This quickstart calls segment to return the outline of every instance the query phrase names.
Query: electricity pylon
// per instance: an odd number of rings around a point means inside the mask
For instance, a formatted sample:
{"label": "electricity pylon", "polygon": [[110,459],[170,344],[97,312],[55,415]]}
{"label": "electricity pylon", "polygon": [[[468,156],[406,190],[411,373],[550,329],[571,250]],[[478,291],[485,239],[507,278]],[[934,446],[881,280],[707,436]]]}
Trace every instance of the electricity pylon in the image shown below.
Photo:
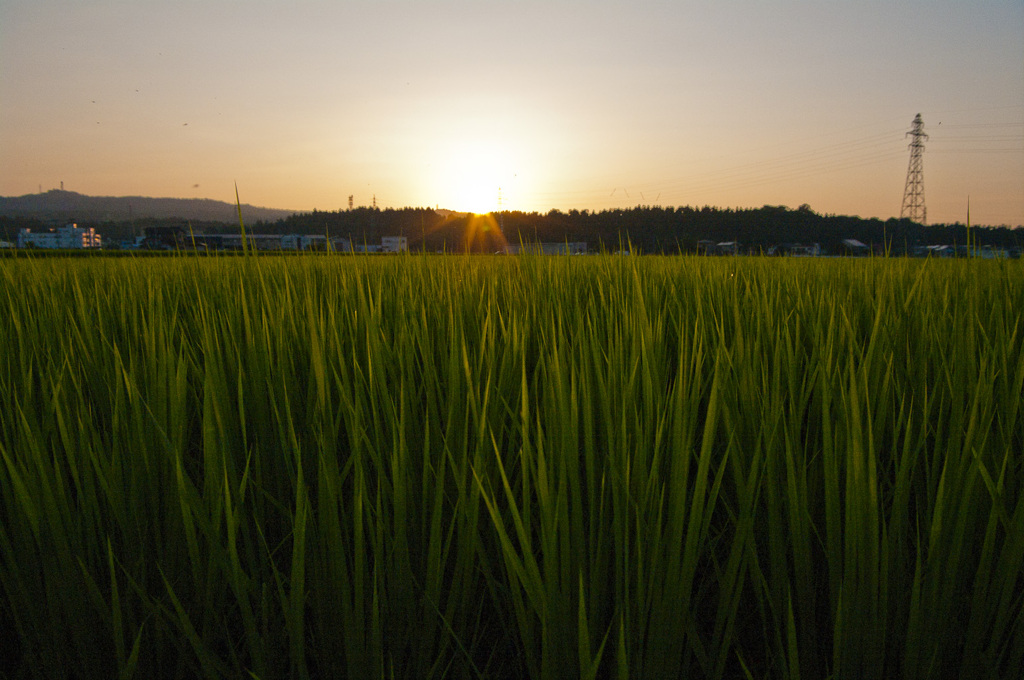
{"label": "electricity pylon", "polygon": [[923,132],[923,123],[920,112],[913,119],[911,131],[905,134],[913,139],[909,145],[910,155],[900,216],[901,218],[908,217],[912,220],[921,224],[926,224],[927,214],[925,203],[923,179],[923,162],[922,158],[924,147],[923,139],[928,139],[928,135]]}

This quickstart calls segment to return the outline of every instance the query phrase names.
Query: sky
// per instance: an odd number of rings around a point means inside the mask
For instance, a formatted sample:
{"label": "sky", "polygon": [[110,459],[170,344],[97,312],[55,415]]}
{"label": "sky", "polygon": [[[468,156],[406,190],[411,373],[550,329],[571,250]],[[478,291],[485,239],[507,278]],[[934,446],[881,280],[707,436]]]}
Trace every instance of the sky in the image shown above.
{"label": "sky", "polygon": [[641,205],[737,208],[807,204],[818,213],[898,218],[907,175],[911,121],[920,112],[926,128],[923,174],[928,223],[965,221],[969,200],[972,224],[1024,225],[1024,3],[1020,0],[684,1],[399,1],[357,2],[233,0],[119,1],[0,0],[0,196],[18,196],[61,187],[88,195],[234,199],[236,183],[242,203],[301,211],[346,209],[351,195],[355,206],[434,207],[468,211],[626,208]]}

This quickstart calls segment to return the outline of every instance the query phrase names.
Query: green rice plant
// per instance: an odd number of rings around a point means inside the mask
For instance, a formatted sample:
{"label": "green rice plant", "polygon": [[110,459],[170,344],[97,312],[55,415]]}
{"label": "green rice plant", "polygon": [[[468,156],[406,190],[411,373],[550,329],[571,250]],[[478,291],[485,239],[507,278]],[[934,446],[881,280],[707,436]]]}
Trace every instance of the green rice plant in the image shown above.
{"label": "green rice plant", "polygon": [[12,677],[699,677],[1014,677],[1024,662],[1024,507],[1020,451],[1024,450],[1024,276],[1019,262],[612,257],[505,257],[11,258],[0,266],[0,625],[15,632],[4,659]]}

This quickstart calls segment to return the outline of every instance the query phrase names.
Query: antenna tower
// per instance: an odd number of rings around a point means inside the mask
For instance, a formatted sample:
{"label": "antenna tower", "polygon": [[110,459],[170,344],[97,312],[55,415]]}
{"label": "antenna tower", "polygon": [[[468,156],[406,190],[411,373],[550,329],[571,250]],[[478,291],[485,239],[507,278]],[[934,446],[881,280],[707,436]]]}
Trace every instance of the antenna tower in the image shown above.
{"label": "antenna tower", "polygon": [[928,135],[923,132],[924,127],[920,112],[913,119],[911,131],[905,134],[913,139],[909,145],[910,155],[901,210],[900,218],[908,217],[912,220],[921,224],[926,224],[927,216],[924,194],[922,157],[924,148],[923,140],[928,139]]}
{"label": "antenna tower", "polygon": [[353,210],[354,196],[355,195],[349,195],[348,198],[348,207],[349,211]]}

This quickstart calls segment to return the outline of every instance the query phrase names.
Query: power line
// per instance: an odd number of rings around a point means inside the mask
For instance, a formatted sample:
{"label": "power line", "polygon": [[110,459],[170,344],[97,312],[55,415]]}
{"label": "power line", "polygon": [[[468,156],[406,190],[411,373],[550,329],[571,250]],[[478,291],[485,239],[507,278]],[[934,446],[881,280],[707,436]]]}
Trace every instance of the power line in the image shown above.
{"label": "power line", "polygon": [[[768,154],[763,159],[751,162],[738,155],[731,157],[736,163],[724,168],[730,156],[714,156],[703,159],[679,159],[657,168],[645,167],[642,172],[648,179],[637,178],[635,172],[610,171],[562,187],[533,191],[523,197],[527,203],[559,207],[588,205],[592,208],[605,207],[617,199],[632,203],[630,193],[661,195],[669,204],[692,202],[692,197],[713,193],[721,200],[721,193],[739,191],[752,187],[783,183],[871,166],[888,166],[906,153],[905,147],[894,142],[906,128],[880,130],[876,123],[846,130],[846,132],[867,131],[867,135],[843,141],[835,140],[798,151],[780,154],[771,152],[792,148],[790,144],[780,142],[760,147],[760,151]],[[1024,123],[959,123],[953,120],[934,129],[929,149],[932,153],[985,154],[1018,153],[1024,136],[1017,133]]]}
{"label": "power line", "polygon": [[[892,139],[899,130],[888,130],[870,136],[770,158],[717,171],[710,171],[705,167],[699,171],[677,174],[683,164],[658,169],[658,174],[672,179],[629,183],[635,190],[670,197],[685,193],[728,190],[789,180],[795,178],[889,161],[901,154],[892,147]],[[575,202],[605,203],[613,196],[627,193],[616,189],[609,194],[606,188],[598,189],[531,192],[538,202],[560,203]],[[622,176],[618,175],[607,179],[590,179],[587,184],[622,187]],[[694,160],[686,163],[687,170],[699,162]],[[714,158],[703,162],[721,162],[724,158]]]}
{"label": "power line", "polygon": [[[718,171],[703,171],[675,177],[671,180],[633,184],[636,190],[671,197],[699,192],[716,192],[737,190],[753,186],[778,183],[826,173],[889,162],[903,154],[891,146],[894,132],[888,132],[870,138],[787,155]],[[614,195],[624,194],[628,200],[630,195],[617,189],[608,194],[607,190],[577,190],[534,192],[533,198],[554,203],[577,201],[604,203]]]}

